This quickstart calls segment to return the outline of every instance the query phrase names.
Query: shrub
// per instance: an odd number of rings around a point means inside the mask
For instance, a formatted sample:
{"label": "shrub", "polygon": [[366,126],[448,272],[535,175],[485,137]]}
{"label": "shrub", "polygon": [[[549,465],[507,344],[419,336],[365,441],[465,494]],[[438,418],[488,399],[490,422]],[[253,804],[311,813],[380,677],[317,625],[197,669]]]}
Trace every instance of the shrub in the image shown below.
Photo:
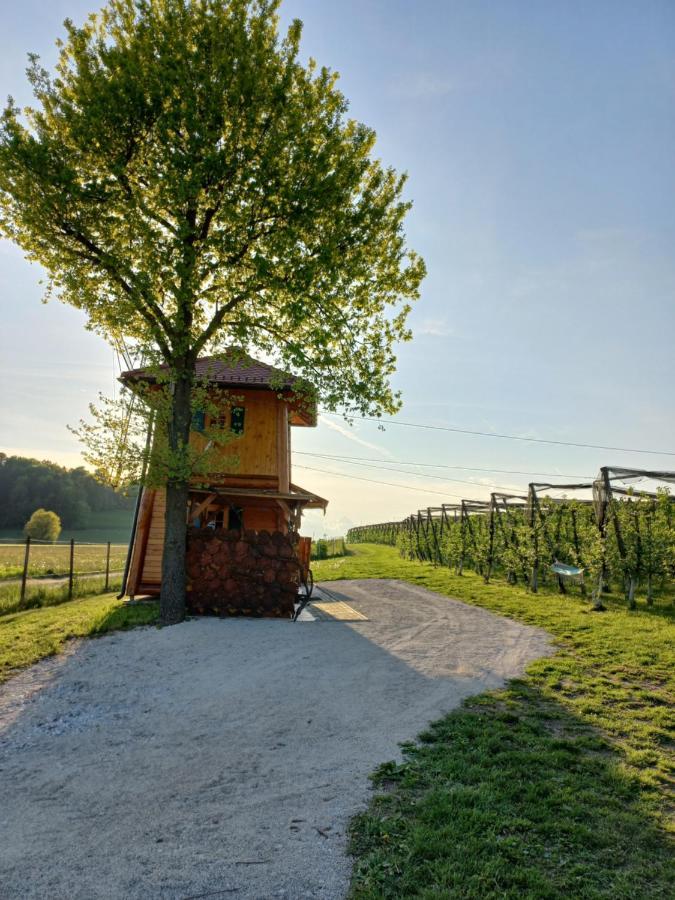
{"label": "shrub", "polygon": [[33,539],[53,542],[57,540],[61,532],[61,522],[59,517],[56,513],[41,508],[34,511],[24,528],[24,533],[29,537]]}

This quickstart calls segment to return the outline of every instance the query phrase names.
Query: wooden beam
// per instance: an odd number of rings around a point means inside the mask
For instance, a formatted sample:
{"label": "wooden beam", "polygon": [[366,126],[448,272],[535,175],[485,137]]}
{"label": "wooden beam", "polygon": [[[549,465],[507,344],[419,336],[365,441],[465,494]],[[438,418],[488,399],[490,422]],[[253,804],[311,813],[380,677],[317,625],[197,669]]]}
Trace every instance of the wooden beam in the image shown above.
{"label": "wooden beam", "polygon": [[283,493],[288,493],[290,486],[290,469],[289,436],[288,405],[284,400],[277,400],[277,473],[278,477],[279,491]]}
{"label": "wooden beam", "polygon": [[218,495],[215,493],[211,493],[194,509],[191,512],[191,521],[194,522],[201,514],[212,502]]}
{"label": "wooden beam", "polygon": [[143,568],[152,517],[152,511],[156,492],[143,487],[138,521],[132,553],[132,558],[128,576],[126,593],[131,597],[138,592],[138,586]]}

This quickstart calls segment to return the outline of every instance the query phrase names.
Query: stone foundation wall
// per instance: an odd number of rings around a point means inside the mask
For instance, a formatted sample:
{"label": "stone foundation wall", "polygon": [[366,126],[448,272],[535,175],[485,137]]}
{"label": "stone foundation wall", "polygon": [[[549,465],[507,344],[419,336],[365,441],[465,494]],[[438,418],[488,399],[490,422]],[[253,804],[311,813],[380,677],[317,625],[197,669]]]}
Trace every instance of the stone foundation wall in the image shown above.
{"label": "stone foundation wall", "polygon": [[234,531],[206,528],[202,529],[189,529],[187,546],[188,608],[191,613],[225,616],[256,616],[288,618],[292,616],[298,588],[300,571],[296,554],[298,535],[264,531]]}

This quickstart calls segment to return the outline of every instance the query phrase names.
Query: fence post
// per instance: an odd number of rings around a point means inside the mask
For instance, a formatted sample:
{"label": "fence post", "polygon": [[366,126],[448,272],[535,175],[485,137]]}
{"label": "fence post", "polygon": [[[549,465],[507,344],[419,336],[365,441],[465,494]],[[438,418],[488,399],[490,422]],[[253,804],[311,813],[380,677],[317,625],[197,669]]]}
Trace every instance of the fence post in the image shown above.
{"label": "fence post", "polygon": [[24,602],[26,589],[26,584],[29,560],[30,548],[31,540],[30,536],[26,536],[26,541],[23,572],[22,577],[20,595],[20,605],[22,606]]}
{"label": "fence post", "polygon": [[74,539],[71,538],[70,543],[70,555],[69,578],[68,599],[72,601],[73,591],[73,583],[74,561]]}
{"label": "fence post", "polygon": [[106,567],[105,576],[105,591],[108,591],[109,587],[109,581],[110,561],[111,543],[109,540],[107,543]]}

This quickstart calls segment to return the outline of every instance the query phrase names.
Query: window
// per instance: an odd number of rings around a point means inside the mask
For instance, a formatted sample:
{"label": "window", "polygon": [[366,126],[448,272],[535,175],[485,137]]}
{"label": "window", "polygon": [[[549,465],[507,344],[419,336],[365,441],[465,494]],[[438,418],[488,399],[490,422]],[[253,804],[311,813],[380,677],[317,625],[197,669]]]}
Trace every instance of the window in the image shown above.
{"label": "window", "polygon": [[232,530],[241,530],[243,527],[243,509],[239,507],[231,507],[229,511],[228,524],[228,528]]}
{"label": "window", "polygon": [[205,411],[197,410],[193,413],[192,417],[191,430],[198,432],[203,432],[205,428]]}
{"label": "window", "polygon": [[245,409],[242,407],[233,407],[231,411],[231,431],[237,435],[242,435],[244,432],[244,427]]}

